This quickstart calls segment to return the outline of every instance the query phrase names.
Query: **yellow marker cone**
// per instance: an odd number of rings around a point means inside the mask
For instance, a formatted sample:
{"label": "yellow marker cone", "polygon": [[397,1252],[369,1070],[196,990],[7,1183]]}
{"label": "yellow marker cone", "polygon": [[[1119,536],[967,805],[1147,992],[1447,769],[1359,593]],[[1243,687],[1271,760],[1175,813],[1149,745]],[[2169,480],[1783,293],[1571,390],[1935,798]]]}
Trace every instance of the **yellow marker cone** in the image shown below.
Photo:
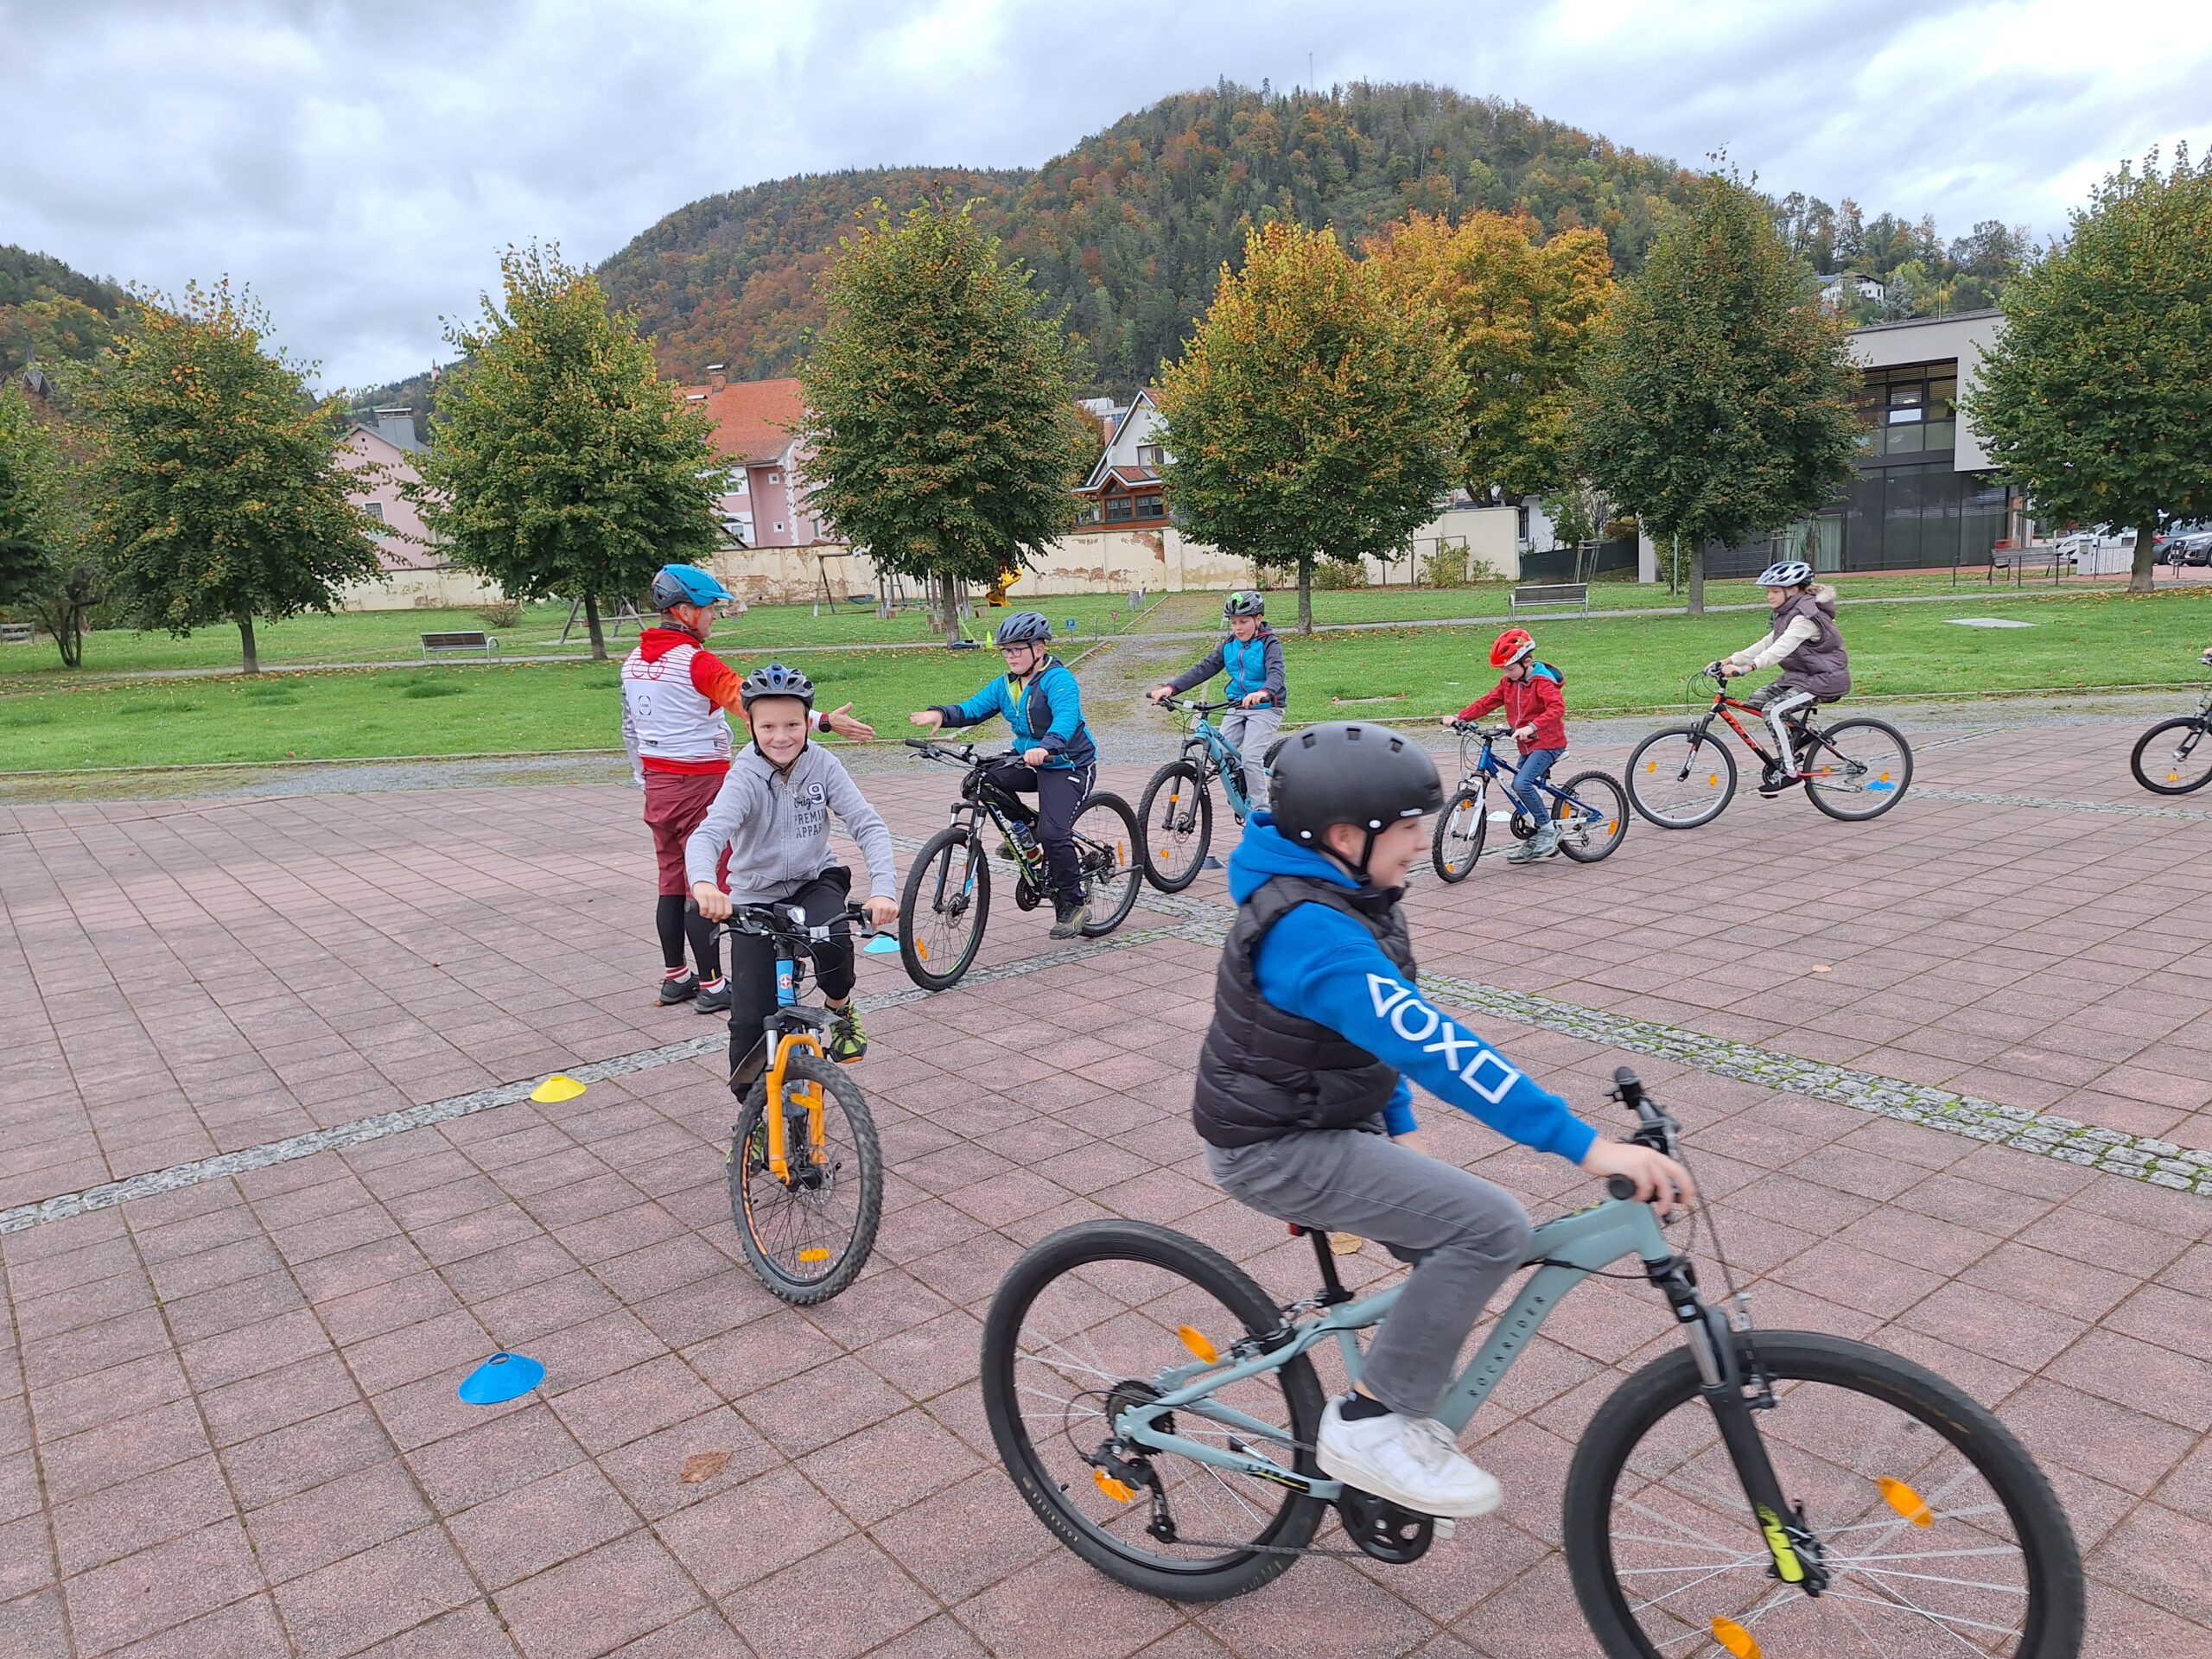
{"label": "yellow marker cone", "polygon": [[543,1081],[529,1096],[531,1101],[541,1103],[556,1103],[573,1099],[585,1093],[588,1086],[566,1074],[554,1074]]}

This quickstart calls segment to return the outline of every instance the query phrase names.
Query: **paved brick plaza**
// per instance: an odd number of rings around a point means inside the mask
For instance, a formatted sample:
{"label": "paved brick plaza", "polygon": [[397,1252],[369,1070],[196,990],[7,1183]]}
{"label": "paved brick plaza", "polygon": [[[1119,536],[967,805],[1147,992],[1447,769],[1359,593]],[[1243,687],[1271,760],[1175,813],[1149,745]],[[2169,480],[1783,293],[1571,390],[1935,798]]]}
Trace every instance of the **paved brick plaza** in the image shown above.
{"label": "paved brick plaza", "polygon": [[[586,785],[0,808],[0,1259],[10,1322],[0,1359],[0,1655],[575,1656],[1152,1655],[1580,1656],[1590,1652],[1554,1545],[1564,1458],[1594,1402],[1674,1336],[1649,1292],[1592,1281],[1556,1315],[1469,1442],[1508,1484],[1508,1507],[1408,1569],[1315,1559],[1252,1599],[1194,1612],[1128,1594],[1052,1546],[992,1461],[973,1382],[980,1308],[1020,1249],[1067,1221],[1109,1212],[1166,1221],[1221,1245],[1285,1295],[1308,1287],[1310,1260],[1210,1188],[1184,1115],[1213,957],[1187,906],[1139,909],[1122,941],[874,1014],[862,1069],[892,1166],[881,1243],[861,1285],[812,1314],[775,1303],[740,1262],[721,1176],[730,1106],[709,1060],[643,1065],[559,1107],[517,1103],[59,1220],[22,1208],[119,1179],[702,1037],[709,1022],[654,1007],[642,831],[624,787]],[[1483,868],[1456,890],[1422,881],[1412,899],[1422,964],[1529,1022],[1470,1021],[1596,1113],[1610,1068],[1627,1057],[1681,1110],[1763,1321],[1876,1337],[1998,1403],[2061,1487],[2092,1564],[2092,1652],[2212,1655],[2212,1200],[1836,1104],[1844,1068],[2140,1137],[2212,1149],[2212,802],[2155,803],[2124,772],[2138,719],[1989,730],[1968,711],[1923,727],[1917,792],[1888,821],[1856,829],[1745,795],[1707,830],[1670,836],[1641,824],[1601,867]],[[1431,1108],[1440,1141],[1550,1214],[1587,1200],[1584,1180]],[[479,1357],[509,1346],[545,1361],[545,1389],[500,1408],[461,1405],[453,1389]],[[905,836],[936,827],[951,779],[917,766],[874,773],[867,787]],[[1010,967],[1049,948],[1001,890],[983,964]],[[895,958],[864,958],[863,995],[904,990]],[[678,1481],[696,1452],[730,1454],[710,1480]]]}

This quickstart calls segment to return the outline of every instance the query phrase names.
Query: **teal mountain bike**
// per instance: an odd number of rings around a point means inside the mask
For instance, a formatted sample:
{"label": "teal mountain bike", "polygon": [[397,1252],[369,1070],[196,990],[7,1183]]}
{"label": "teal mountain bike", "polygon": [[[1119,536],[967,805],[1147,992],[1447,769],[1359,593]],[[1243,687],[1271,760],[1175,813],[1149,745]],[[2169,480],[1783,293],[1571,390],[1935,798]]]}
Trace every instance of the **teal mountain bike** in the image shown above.
{"label": "teal mountain bike", "polygon": [[[1511,734],[1507,728],[1484,728],[1475,723],[1454,721],[1452,728],[1460,734],[1461,781],[1438,817],[1432,846],[1432,865],[1447,884],[1465,879],[1482,855],[1491,817],[1487,791],[1496,783],[1506,795],[1512,810],[1497,814],[1508,819],[1513,837],[1524,842],[1535,836],[1540,826],[1506,787],[1507,769],[1494,755],[1495,745]],[[1578,862],[1595,862],[1607,856],[1624,837],[1629,817],[1626,798],[1619,783],[1606,772],[1592,770],[1570,777],[1563,785],[1540,779],[1534,786],[1547,801],[1560,836],[1554,851]]]}
{"label": "teal mountain bike", "polygon": [[[1672,1659],[1721,1653],[1742,1659],[1887,1659],[1967,1654],[2074,1659],[2083,1635],[2084,1580],[2074,1535],[2047,1479],[2006,1427],[1959,1389],[1916,1364],[1870,1345],[1818,1333],[1753,1329],[1745,1297],[1705,1301],[1694,1262],[1618,1176],[1604,1201],[1536,1228],[1528,1277],[1447,1392],[1436,1418],[1457,1437],[1563,1297],[1591,1274],[1643,1280],[1665,1300],[1684,1344],[1631,1374],[1598,1408],[1581,1435],[1565,1483],[1561,1544],[1580,1609],[1607,1659]],[[1351,1379],[1362,1370],[1360,1332],[1378,1325],[1396,1300],[1395,1286],[1357,1300],[1340,1282],[1324,1235],[1312,1232],[1321,1288],[1283,1305],[1211,1247],[1148,1223],[1082,1223],[1046,1237],[1017,1261],[995,1297],[982,1335],[982,1389],[995,1447],[1025,1500],[1058,1539],[1116,1581],[1153,1595],[1193,1602],[1235,1596],[1271,1582],[1303,1555],[1360,1554],[1393,1564],[1418,1560],[1452,1523],[1407,1510],[1323,1475],[1313,1451],[1325,1399],[1313,1353],[1333,1345]],[[1636,1141],[1679,1155],[1677,1124],[1624,1068],[1613,1094],[1637,1116]],[[1332,1510],[1350,1549],[1313,1543]]]}
{"label": "teal mountain bike", "polygon": [[1138,812],[1145,877],[1162,892],[1175,893],[1188,887],[1204,868],[1210,849],[1214,810],[1211,790],[1217,780],[1237,824],[1244,823],[1252,810],[1241,755],[1206,715],[1236,707],[1230,701],[1208,703],[1171,697],[1160,705],[1191,717],[1179,758],[1164,765],[1150,780],[1141,799]]}

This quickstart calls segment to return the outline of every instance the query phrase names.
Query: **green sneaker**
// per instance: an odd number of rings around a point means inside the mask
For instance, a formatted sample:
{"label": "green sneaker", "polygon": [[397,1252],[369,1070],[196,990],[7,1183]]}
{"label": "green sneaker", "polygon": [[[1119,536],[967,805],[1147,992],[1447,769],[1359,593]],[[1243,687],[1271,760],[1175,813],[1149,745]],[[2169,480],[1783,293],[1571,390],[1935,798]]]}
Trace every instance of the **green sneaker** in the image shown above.
{"label": "green sneaker", "polygon": [[861,1059],[868,1049],[859,1010],[849,1003],[840,1014],[830,1030],[827,1048],[828,1057],[838,1064],[853,1064]]}

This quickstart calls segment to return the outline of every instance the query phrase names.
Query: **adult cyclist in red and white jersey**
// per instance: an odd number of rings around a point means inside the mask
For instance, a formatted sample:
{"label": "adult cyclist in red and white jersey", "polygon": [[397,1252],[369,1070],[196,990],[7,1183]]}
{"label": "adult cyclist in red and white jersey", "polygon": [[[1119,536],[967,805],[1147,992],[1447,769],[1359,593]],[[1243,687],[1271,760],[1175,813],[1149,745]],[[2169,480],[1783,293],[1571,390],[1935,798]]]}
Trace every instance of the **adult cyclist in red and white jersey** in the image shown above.
{"label": "adult cyclist in red and white jersey", "polygon": [[[709,809],[733,761],[733,739],[725,711],[741,703],[743,677],[705,648],[721,607],[736,604],[735,596],[703,568],[671,563],[654,575],[651,593],[659,625],[644,630],[621,670],[623,739],[636,781],[645,792],[644,818],[652,834],[658,867],[656,928],[665,963],[658,1001],[670,1005],[696,997],[700,1014],[723,1014],[731,1001],[715,929],[702,918],[686,921],[685,843]],[[830,713],[812,712],[813,727],[866,741],[875,735],[873,727],[853,717],[849,703]],[[685,961],[687,934],[696,971]]]}

